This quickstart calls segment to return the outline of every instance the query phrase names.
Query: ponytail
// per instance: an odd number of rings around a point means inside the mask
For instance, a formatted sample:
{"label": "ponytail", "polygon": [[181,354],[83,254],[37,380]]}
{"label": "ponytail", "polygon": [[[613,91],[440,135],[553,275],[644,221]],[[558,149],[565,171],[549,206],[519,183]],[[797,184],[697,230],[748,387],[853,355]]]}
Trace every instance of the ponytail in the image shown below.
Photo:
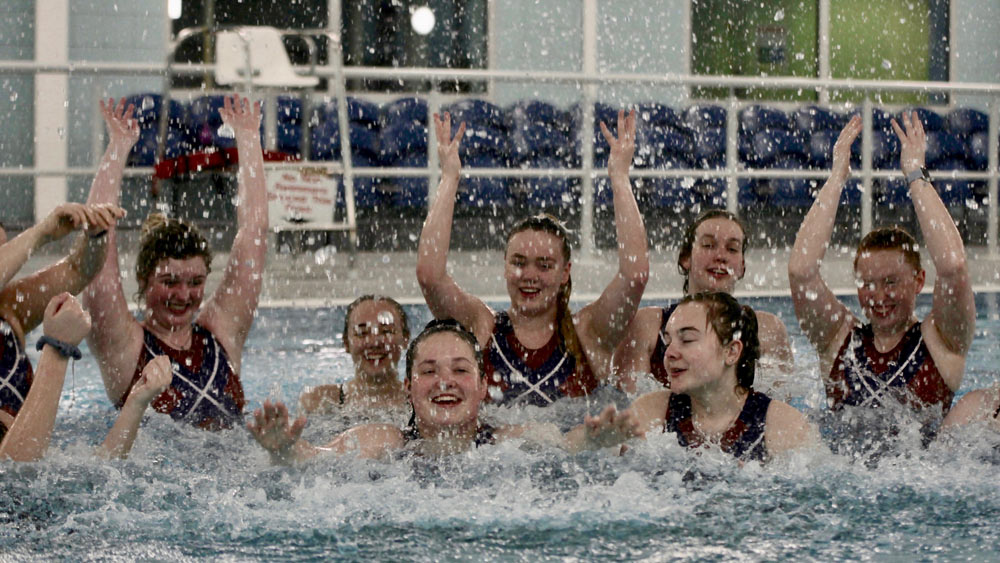
{"label": "ponytail", "polygon": [[586,359],[575,326],[572,313],[569,308],[569,304],[572,285],[571,277],[566,283],[560,287],[559,297],[556,314],[556,329],[565,345],[567,350],[575,360],[577,366],[585,365]]}

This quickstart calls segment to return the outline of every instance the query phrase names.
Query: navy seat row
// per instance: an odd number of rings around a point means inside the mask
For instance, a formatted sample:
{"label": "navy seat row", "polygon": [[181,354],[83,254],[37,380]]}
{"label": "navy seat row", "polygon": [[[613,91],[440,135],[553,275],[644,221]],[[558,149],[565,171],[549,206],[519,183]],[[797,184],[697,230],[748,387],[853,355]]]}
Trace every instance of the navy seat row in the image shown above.
{"label": "navy seat row", "polygon": [[[578,105],[565,110],[539,100],[523,100],[504,109],[486,101],[469,98],[441,108],[452,115],[453,129],[463,120],[468,125],[460,151],[464,166],[471,168],[577,168],[583,160],[578,131],[583,109]],[[743,108],[738,116],[738,150],[741,166],[790,170],[829,168],[833,144],[850,115],[812,105],[789,111],[758,105]],[[638,105],[636,169],[717,169],[725,166],[727,110],[722,106],[698,105],[681,110],[654,103]],[[369,101],[348,97],[347,104],[352,163],[358,167],[426,167],[428,147],[428,104],[424,98],[404,98],[379,106]],[[928,135],[927,166],[937,170],[985,170],[988,160],[987,115],[965,107],[943,114],[917,108]],[[333,161],[340,160],[342,146],[335,99],[311,100],[305,113],[300,98],[284,96],[277,101],[277,149],[295,157]],[[573,201],[578,179],[545,177],[523,179],[476,177],[463,180],[460,205],[475,207],[504,206],[518,198],[540,207]],[[208,148],[231,148],[234,139],[219,136],[221,96],[202,96],[188,104],[171,100],[165,154],[167,158]],[[379,179],[358,175],[355,181],[357,206],[423,207],[429,190],[427,178]],[[724,190],[725,179],[643,179],[643,190],[655,205],[685,205],[697,199],[719,200]],[[784,205],[809,206],[817,182],[803,179],[740,180],[741,204],[762,200]],[[140,140],[130,160],[135,165],[153,164],[162,98],[154,93],[134,96],[141,126]],[[893,116],[877,107],[873,112],[873,167],[892,170],[898,166],[898,142],[890,124]],[[606,167],[609,148],[598,127],[601,120],[614,127],[619,109],[599,102],[594,107],[594,167]],[[974,189],[970,181],[950,181],[947,191],[963,199]],[[605,178],[597,183],[598,205],[611,204],[611,193]],[[852,148],[853,167],[860,168],[860,139]],[[303,119],[308,118],[308,151],[303,138]],[[857,190],[847,189],[844,196],[856,202]]]}

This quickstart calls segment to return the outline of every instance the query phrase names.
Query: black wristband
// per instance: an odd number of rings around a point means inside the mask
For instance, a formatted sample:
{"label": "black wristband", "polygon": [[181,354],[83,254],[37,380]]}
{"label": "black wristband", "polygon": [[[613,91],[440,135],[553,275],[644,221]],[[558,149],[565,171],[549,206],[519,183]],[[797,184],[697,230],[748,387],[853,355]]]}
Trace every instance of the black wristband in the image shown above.
{"label": "black wristband", "polygon": [[75,360],[78,360],[82,358],[82,354],[80,350],[77,346],[56,339],[47,335],[44,335],[38,339],[36,347],[37,350],[41,351],[45,345],[51,346],[61,355],[66,358],[71,358]]}
{"label": "black wristband", "polygon": [[108,230],[106,229],[91,235],[89,235],[89,238],[93,240],[95,239],[99,239],[107,235],[108,234]]}

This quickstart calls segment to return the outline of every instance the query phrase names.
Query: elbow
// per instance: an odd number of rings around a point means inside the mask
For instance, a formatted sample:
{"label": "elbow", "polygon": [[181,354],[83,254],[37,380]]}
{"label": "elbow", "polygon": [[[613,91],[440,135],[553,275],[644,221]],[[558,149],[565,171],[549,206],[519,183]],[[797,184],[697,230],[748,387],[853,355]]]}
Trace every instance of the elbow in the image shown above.
{"label": "elbow", "polygon": [[443,273],[436,265],[429,263],[429,261],[418,258],[416,270],[416,278],[421,288],[433,287],[441,278]]}
{"label": "elbow", "polygon": [[943,259],[939,259],[934,265],[938,277],[951,279],[968,276],[968,266],[966,256],[964,250],[960,249],[948,253]]}

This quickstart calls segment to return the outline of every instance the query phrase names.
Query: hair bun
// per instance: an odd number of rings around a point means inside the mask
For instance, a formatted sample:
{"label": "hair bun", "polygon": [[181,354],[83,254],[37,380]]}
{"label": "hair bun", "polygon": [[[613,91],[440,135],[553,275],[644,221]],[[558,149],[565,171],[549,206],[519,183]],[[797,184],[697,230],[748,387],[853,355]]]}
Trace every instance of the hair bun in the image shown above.
{"label": "hair bun", "polygon": [[170,220],[166,215],[160,212],[155,212],[148,215],[141,227],[141,238],[147,238],[152,233],[164,226],[167,225]]}

